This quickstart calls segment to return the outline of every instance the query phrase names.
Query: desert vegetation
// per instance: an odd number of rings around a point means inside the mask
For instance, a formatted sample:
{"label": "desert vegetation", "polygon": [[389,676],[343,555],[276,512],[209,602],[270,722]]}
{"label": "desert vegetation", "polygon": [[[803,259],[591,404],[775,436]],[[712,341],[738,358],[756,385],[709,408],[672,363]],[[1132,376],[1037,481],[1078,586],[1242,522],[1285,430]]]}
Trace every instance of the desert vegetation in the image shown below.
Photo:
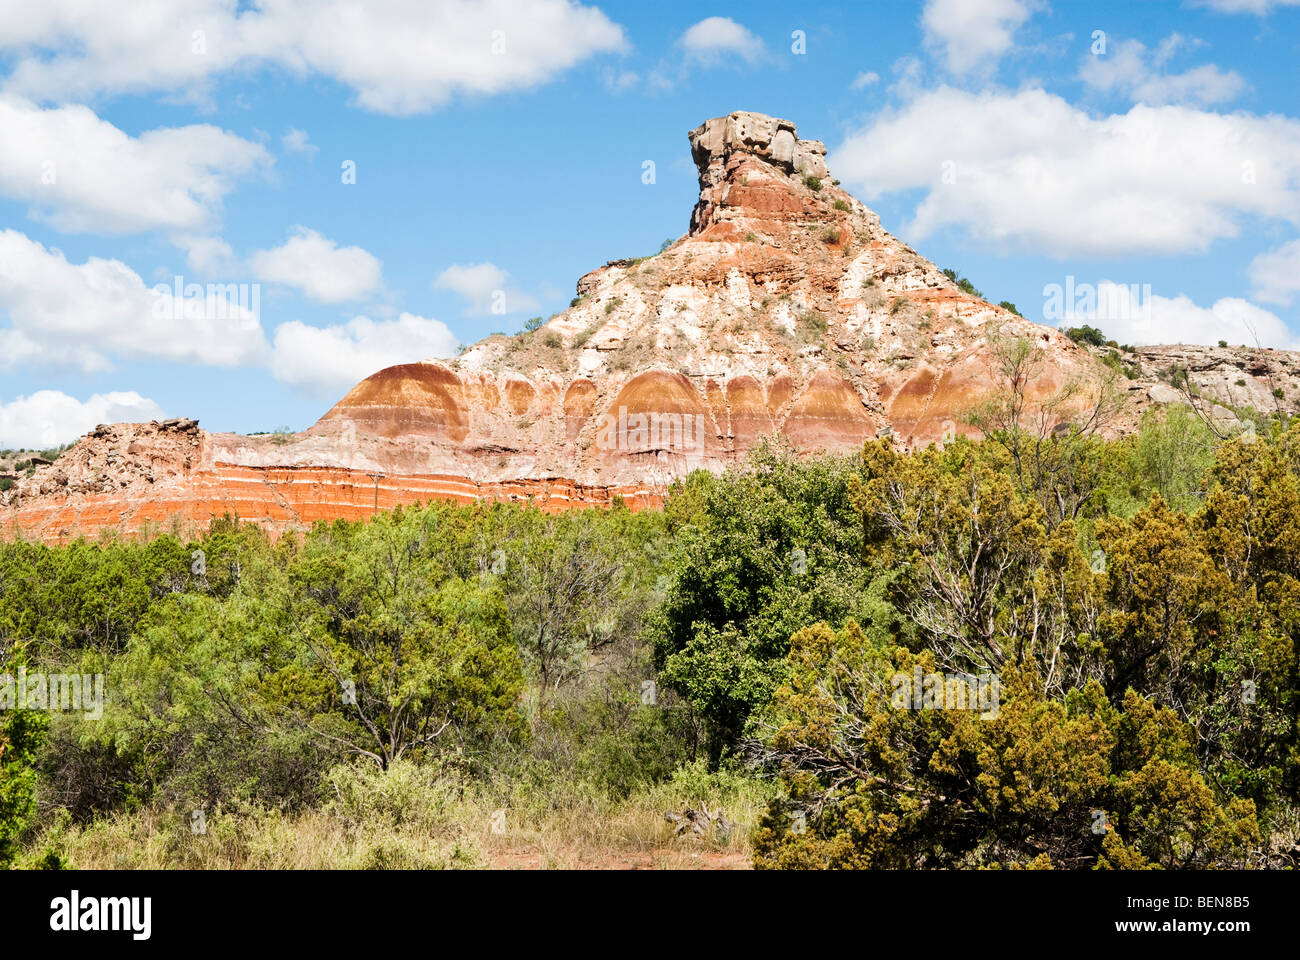
{"label": "desert vegetation", "polygon": [[[0,674],[103,676],[100,715],[30,701],[0,710],[0,862],[21,867],[423,867],[626,866],[803,868],[1294,867],[1300,850],[1297,635],[1300,613],[1300,428],[1275,413],[1238,438],[1223,439],[1183,405],[1155,409],[1134,436],[1104,441],[1082,416],[1062,431],[1017,400],[1014,380],[1025,358],[1012,342],[1001,349],[1008,395],[980,411],[987,440],[957,439],[907,454],[883,437],[851,456],[799,459],[773,441],[721,476],[697,471],[674,485],[662,511],[605,510],[548,515],[530,506],[429,504],[270,539],[256,527],[227,516],[191,543],[168,535],[54,547],[19,540],[0,544]],[[926,697],[898,699],[910,677],[926,678]]]}

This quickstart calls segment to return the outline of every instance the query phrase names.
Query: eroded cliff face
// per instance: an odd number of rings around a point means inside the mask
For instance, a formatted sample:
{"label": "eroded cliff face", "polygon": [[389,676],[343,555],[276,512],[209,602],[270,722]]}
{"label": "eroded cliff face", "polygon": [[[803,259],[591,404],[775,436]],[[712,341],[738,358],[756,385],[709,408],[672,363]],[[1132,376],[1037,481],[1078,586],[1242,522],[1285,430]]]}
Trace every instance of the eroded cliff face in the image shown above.
{"label": "eroded cliff face", "polygon": [[[304,434],[273,438],[204,433],[191,421],[100,427],[59,460],[4,494],[3,530],[53,540],[96,535],[101,529],[202,528],[212,516],[229,512],[278,530],[436,497],[530,499],[548,510],[609,503],[618,495],[635,507],[657,504],[672,479],[696,468],[718,470],[739,461],[766,435],[781,434],[800,452],[848,451],[889,426],[904,447],[924,446],[951,432],[977,435],[968,412],[997,387],[989,341],[992,335],[1032,337],[1044,356],[1030,394],[1045,399],[1069,383],[1093,384],[1104,369],[1098,358],[1053,329],[1034,324],[958,289],[940,270],[881,227],[878,217],[830,179],[821,142],[800,139],[789,121],[740,112],[707,121],[688,135],[701,186],[688,233],[655,257],[611,262],[579,279],[574,304],[531,334],[489,337],[451,361],[421,360],[382,370],[363,380]],[[1131,400],[1115,429],[1130,428],[1145,405],[1173,400],[1157,376],[1161,363],[1193,367],[1192,378],[1257,399],[1236,381],[1272,382],[1228,353],[1210,366],[1157,353],[1127,358],[1141,373],[1125,383]]]}

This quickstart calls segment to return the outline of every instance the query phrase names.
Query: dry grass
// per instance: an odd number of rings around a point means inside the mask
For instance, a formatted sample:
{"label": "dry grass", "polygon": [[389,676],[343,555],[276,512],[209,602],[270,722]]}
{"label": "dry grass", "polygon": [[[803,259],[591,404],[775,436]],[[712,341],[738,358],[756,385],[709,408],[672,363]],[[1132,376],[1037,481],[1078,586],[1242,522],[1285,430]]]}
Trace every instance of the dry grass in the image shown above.
{"label": "dry grass", "polygon": [[[56,850],[76,869],[436,869],[463,868],[528,869],[745,869],[750,863],[749,835],[764,809],[770,789],[753,781],[716,779],[697,770],[621,801],[584,795],[581,785],[558,797],[539,788],[512,788],[508,799],[495,798],[481,785],[451,783],[413,765],[400,765],[385,774],[363,769],[337,769],[331,774],[337,799],[324,808],[292,814],[256,807],[207,811],[204,832],[193,831],[190,811],[150,807],[134,813],[118,813],[80,827],[62,820],[49,826],[27,846],[32,857]],[[677,835],[665,814],[703,805],[735,824],[731,831]]]}

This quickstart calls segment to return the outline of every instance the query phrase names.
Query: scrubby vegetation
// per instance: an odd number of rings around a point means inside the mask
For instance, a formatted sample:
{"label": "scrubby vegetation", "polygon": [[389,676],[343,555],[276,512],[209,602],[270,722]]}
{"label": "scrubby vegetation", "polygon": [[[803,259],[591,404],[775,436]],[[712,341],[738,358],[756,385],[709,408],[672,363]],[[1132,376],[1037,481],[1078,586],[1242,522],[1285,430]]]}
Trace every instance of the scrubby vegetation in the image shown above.
{"label": "scrubby vegetation", "polygon": [[960,289],[966,294],[983,299],[984,297],[983,293],[977,289],[969,279],[959,276],[955,270],[951,269],[943,269],[943,274]]}
{"label": "scrubby vegetation", "polygon": [[[0,862],[28,866],[233,867],[710,866],[809,867],[1295,867],[1300,783],[1298,637],[1300,626],[1300,427],[1264,417],[1250,435],[1222,441],[1182,406],[1148,414],[1136,436],[1104,442],[1080,416],[1068,431],[1046,429],[1015,398],[979,412],[989,437],[902,454],[883,439],[852,456],[799,460],[772,443],[723,476],[697,472],[673,487],[663,512],[625,509],[551,515],[522,506],[419,506],[272,540],[228,517],[199,539],[0,545],[0,670],[105,676],[103,715],[16,708],[0,710]],[[900,679],[937,677],[938,694],[899,702]],[[1021,355],[1011,343],[998,349],[1010,378]]]}

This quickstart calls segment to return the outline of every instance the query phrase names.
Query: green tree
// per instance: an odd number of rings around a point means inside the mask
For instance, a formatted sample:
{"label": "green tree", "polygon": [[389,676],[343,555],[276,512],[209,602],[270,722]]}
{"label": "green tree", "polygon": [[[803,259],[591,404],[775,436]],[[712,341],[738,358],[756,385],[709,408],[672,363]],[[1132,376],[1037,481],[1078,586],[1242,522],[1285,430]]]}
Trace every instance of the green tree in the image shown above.
{"label": "green tree", "polygon": [[1116,707],[1094,681],[1058,700],[1047,697],[1034,669],[1009,668],[1001,674],[995,709],[950,708],[908,709],[894,698],[901,678],[935,671],[933,655],[886,647],[851,623],[839,632],[819,623],[792,638],[790,681],[778,691],[767,756],[779,768],[786,795],[772,803],[754,838],[755,865],[761,868],[940,868],[994,866],[1085,868],[1107,866],[1207,867],[1240,865],[1260,841],[1254,806],[1249,800],[1218,803],[1196,769],[1191,732],[1172,710],[1159,708],[1130,691]]}
{"label": "green tree", "polygon": [[849,499],[849,478],[856,472],[853,459],[828,459],[802,465],[782,448],[765,444],[752,454],[745,469],[718,478],[700,471],[672,489],[666,510],[677,546],[668,562],[667,592],[650,625],[657,665],[664,683],[684,696],[705,723],[709,755],[715,763],[743,733],[751,713],[767,704],[783,672],[790,635],[803,625],[822,618],[837,623],[879,601],[869,590],[873,576],[862,560],[861,524]]}

